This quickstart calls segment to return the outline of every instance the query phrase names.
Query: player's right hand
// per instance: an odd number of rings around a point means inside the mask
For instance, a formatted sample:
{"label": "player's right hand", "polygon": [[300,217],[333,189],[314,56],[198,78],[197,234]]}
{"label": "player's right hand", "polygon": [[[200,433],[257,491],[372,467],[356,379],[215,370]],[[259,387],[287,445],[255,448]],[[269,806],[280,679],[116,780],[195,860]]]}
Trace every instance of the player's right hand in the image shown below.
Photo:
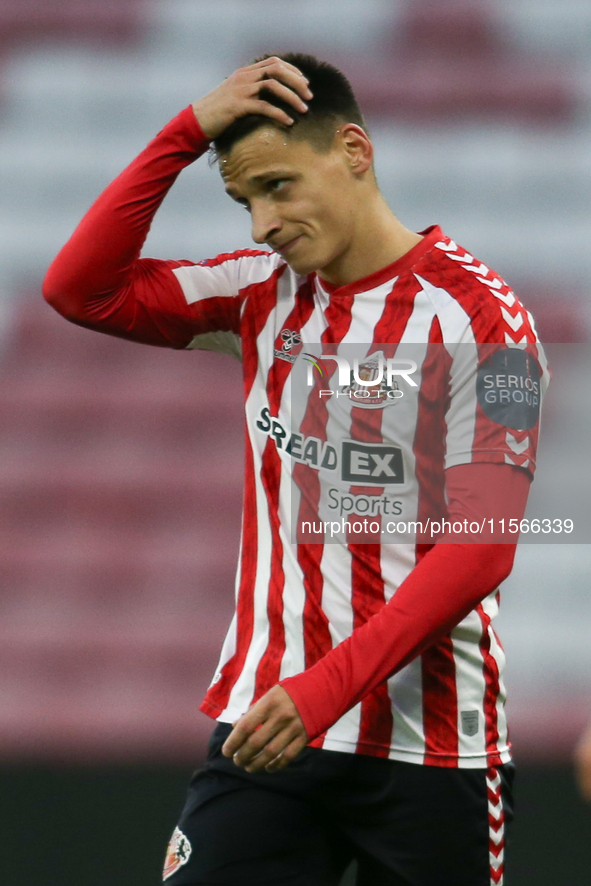
{"label": "player's right hand", "polygon": [[204,134],[211,140],[216,138],[239,117],[249,114],[262,114],[281,124],[288,126],[293,123],[292,118],[282,110],[259,98],[260,89],[266,88],[301,113],[306,113],[307,107],[304,100],[313,98],[307,80],[299,69],[277,57],[272,57],[236,71],[215,89],[192,105],[194,112]]}

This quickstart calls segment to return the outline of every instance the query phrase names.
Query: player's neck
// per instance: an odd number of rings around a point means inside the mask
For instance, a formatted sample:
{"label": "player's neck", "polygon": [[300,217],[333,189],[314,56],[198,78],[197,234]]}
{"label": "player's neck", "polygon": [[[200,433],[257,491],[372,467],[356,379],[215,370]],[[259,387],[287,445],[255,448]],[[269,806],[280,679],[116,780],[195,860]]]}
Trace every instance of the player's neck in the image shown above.
{"label": "player's neck", "polygon": [[348,249],[329,266],[319,270],[319,276],[334,286],[340,287],[364,278],[395,262],[421,241],[422,236],[404,227],[394,215],[381,194],[377,191],[374,198],[365,202],[364,211],[359,214],[355,235]]}

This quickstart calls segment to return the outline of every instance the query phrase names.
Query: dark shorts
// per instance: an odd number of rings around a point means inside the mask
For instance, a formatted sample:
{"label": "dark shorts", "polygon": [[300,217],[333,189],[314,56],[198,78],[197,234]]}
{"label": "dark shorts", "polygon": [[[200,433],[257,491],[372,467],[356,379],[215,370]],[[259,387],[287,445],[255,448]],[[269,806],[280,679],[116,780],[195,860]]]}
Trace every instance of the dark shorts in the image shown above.
{"label": "dark shorts", "polygon": [[249,774],[221,755],[220,748],[231,727],[220,723],[212,735],[207,763],[191,779],[187,800],[167,854],[164,879],[171,886],[336,886],[353,858],[357,860],[357,886],[489,886],[502,884],[506,827],[512,819],[512,797],[513,763],[493,769],[452,769],[418,765],[360,755],[306,748],[287,769],[274,773]]}

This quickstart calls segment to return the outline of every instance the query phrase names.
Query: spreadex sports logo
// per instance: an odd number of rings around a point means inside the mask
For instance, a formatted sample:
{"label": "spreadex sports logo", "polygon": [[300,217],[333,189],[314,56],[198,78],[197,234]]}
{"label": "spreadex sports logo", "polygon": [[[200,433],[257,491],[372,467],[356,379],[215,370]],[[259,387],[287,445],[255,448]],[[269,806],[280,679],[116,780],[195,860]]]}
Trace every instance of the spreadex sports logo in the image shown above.
{"label": "spreadex sports logo", "polygon": [[173,833],[168,847],[164,864],[163,875],[162,879],[164,881],[174,874],[177,870],[188,862],[192,851],[191,843],[182,831],[177,826]]}
{"label": "spreadex sports logo", "polygon": [[314,436],[306,436],[300,433],[289,433],[278,418],[271,416],[269,407],[263,407],[256,422],[257,428],[274,440],[278,449],[286,452],[296,461],[306,464],[315,469],[333,472],[335,476],[348,483],[381,486],[404,483],[404,472],[402,452],[400,448],[390,444],[372,443],[365,443],[355,440],[342,440],[339,448]]}
{"label": "spreadex sports logo", "polygon": [[[398,378],[404,379],[411,387],[418,387],[417,382],[410,376],[417,371],[416,361],[391,358],[385,358],[383,351],[378,351],[369,355],[361,362],[355,357],[352,368],[347,359],[342,356],[333,354],[323,354],[319,357],[303,352],[302,356],[309,364],[307,374],[307,387],[317,386],[319,398],[340,397],[347,397],[357,406],[368,408],[382,408],[397,401],[405,395],[398,383]],[[329,373],[326,363],[327,359],[335,361],[338,367],[338,388],[318,387],[324,380],[328,385]]]}

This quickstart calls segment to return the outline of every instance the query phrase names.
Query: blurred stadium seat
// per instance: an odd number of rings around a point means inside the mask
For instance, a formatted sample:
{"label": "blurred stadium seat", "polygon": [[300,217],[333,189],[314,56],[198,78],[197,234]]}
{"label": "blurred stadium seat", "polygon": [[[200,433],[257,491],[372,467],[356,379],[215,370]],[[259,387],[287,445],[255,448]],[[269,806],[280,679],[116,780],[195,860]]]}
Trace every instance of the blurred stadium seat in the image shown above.
{"label": "blurred stadium seat", "polygon": [[13,46],[18,43],[27,43],[59,39],[90,41],[107,45],[127,43],[137,39],[145,22],[145,0],[126,0],[125,4],[117,0],[0,0],[0,44]]}
{"label": "blurred stadium seat", "polygon": [[359,99],[369,115],[384,116],[394,121],[408,120],[426,123],[462,121],[469,116],[482,119],[511,119],[524,123],[554,124],[575,119],[579,103],[579,94],[568,67],[521,50],[511,42],[495,4],[484,0],[448,0],[444,3],[433,0],[405,3],[402,13],[388,39],[383,40],[380,64],[369,66],[364,59],[350,70]]}
{"label": "blurred stadium seat", "polygon": [[[93,753],[121,754],[192,749],[203,740],[209,724],[195,714],[201,695],[211,677],[232,608],[242,470],[239,368],[229,358],[164,351],[109,339],[66,324],[39,299],[23,299],[15,318],[14,332],[2,356],[0,375],[0,413],[3,430],[0,442],[0,628],[1,644],[0,729],[3,755]],[[227,366],[227,380],[210,384],[211,372]]]}

